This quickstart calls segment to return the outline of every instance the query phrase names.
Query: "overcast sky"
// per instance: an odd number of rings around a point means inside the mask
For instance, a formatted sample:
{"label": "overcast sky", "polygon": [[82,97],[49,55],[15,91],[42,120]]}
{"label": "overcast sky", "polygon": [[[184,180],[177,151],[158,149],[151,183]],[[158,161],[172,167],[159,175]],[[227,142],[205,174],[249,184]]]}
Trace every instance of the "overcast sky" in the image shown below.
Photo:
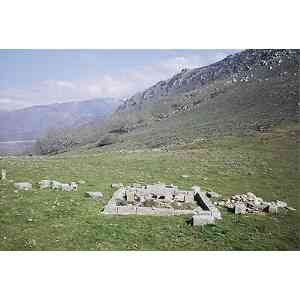
{"label": "overcast sky", "polygon": [[0,110],[12,110],[35,105],[41,105],[53,103],[84,100],[101,97],[125,98],[152,85],[158,81],[166,79],[178,72],[183,68],[192,68],[207,65],[221,59],[230,54],[237,52],[237,50],[230,50],[225,50],[0,50]]}

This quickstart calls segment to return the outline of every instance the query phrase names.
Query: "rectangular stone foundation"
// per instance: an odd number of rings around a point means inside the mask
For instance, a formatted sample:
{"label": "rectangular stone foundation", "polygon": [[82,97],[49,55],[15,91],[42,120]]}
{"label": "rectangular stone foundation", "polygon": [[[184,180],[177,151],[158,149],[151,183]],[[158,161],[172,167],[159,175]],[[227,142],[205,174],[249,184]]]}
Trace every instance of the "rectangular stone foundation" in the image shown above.
{"label": "rectangular stone foundation", "polygon": [[129,206],[106,206],[103,212],[102,211],[103,214],[124,215],[144,215],[161,216],[165,216],[184,215],[192,215],[194,211],[190,210],[179,210],[164,208],[141,207]]}

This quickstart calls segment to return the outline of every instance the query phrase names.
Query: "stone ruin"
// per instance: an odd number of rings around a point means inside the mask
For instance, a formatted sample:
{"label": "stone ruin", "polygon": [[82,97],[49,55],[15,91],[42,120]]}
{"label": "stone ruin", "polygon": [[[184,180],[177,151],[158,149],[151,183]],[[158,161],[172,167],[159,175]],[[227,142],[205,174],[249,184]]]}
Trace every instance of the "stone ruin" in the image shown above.
{"label": "stone ruin", "polygon": [[154,185],[138,184],[133,184],[129,186],[119,188],[113,195],[111,199],[105,207],[104,206],[103,214],[123,215],[156,215],[163,216],[186,215],[193,215],[193,221],[194,225],[203,225],[208,223],[212,223],[217,219],[221,219],[221,213],[209,199],[205,192],[201,192],[200,187],[195,186],[190,190],[181,190],[176,186],[172,185],[167,185],[163,183],[152,184]]}

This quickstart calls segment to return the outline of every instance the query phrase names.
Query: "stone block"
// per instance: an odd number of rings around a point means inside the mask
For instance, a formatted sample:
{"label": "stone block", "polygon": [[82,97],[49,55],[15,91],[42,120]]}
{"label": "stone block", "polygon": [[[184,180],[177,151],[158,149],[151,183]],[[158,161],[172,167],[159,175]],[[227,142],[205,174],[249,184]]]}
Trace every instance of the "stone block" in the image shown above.
{"label": "stone block", "polygon": [[156,213],[154,208],[148,207],[137,207],[136,213],[138,214],[136,215],[155,215]]}
{"label": "stone block", "polygon": [[268,207],[268,209],[267,209],[269,213],[273,214],[277,214],[278,212],[278,206],[274,204],[270,204]]}
{"label": "stone block", "polygon": [[193,202],[194,200],[194,196],[193,192],[187,192],[184,197],[184,202],[189,203]]}
{"label": "stone block", "polygon": [[211,214],[210,216],[205,214],[206,215],[202,215],[196,214],[198,215],[193,215],[193,226],[198,226],[203,225],[210,224],[214,223],[214,219]]}
{"label": "stone block", "polygon": [[276,201],[276,205],[281,208],[286,208],[287,207],[287,203],[282,201],[278,201],[280,200]]}
{"label": "stone block", "polygon": [[40,185],[38,186],[42,189],[49,188],[51,187],[51,180],[42,180],[38,183]]}
{"label": "stone block", "polygon": [[78,184],[75,182],[71,182],[70,185],[72,190],[77,191],[78,189]]}
{"label": "stone block", "polygon": [[176,202],[185,202],[185,194],[183,193],[179,193],[175,194],[175,196],[173,200]]}
{"label": "stone block", "polygon": [[127,202],[134,202],[135,198],[134,195],[135,197],[135,192],[133,191],[126,191],[126,198]]}
{"label": "stone block", "polygon": [[102,198],[103,196],[104,195],[100,192],[86,192],[86,195],[94,199]]}
{"label": "stone block", "polygon": [[104,208],[103,212],[101,213],[106,214],[117,214],[117,208],[116,206],[112,206],[106,205]]}
{"label": "stone block", "polygon": [[174,210],[174,215],[192,215],[193,213],[193,211],[191,210],[184,210],[176,209],[178,210]]}
{"label": "stone block", "polygon": [[63,192],[68,192],[72,191],[72,187],[68,184],[61,184],[61,188]]}
{"label": "stone block", "polygon": [[116,210],[118,215],[133,215],[131,214],[135,215],[137,212],[137,208],[134,206],[116,206]]}
{"label": "stone block", "polygon": [[19,182],[14,184],[15,188],[17,188],[19,190],[31,190],[32,188],[32,184],[28,182]]}
{"label": "stone block", "polygon": [[52,189],[61,189],[62,183],[61,183],[57,181],[53,180],[52,183],[51,187],[52,185]]}
{"label": "stone block", "polygon": [[234,207],[234,213],[237,214],[246,214],[247,210],[247,208],[245,204],[243,203],[236,203]]}

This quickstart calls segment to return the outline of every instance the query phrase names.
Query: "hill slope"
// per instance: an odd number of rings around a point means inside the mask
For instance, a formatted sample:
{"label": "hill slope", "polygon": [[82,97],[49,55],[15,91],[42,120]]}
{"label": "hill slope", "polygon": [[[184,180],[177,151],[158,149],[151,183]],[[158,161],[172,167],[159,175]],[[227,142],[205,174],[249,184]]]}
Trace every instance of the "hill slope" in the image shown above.
{"label": "hill slope", "polygon": [[141,93],[137,94],[125,101],[109,119],[99,127],[99,141],[98,145],[122,148],[156,147],[184,142],[213,135],[236,134],[249,134],[277,124],[283,121],[298,121],[299,83],[299,50],[245,50],[206,67],[189,70],[184,70],[167,81],[160,82]]}

